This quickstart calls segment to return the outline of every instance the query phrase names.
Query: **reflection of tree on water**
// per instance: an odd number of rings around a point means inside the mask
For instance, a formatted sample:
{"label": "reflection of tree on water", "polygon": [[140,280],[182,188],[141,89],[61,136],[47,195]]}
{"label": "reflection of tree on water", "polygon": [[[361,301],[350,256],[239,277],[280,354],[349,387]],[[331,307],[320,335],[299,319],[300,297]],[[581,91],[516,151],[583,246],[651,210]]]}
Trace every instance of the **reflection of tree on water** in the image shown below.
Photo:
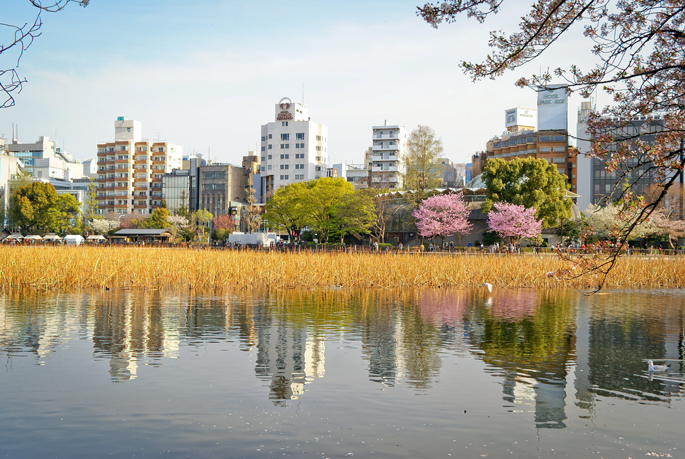
{"label": "reflection of tree on water", "polygon": [[471,344],[483,351],[482,358],[484,362],[503,369],[503,384],[504,400],[513,404],[534,406],[536,426],[540,428],[563,428],[567,417],[565,409],[567,365],[575,350],[573,314],[574,310],[570,297],[562,292],[553,292],[529,290],[505,290],[494,294],[491,309],[481,308],[482,314],[475,317],[470,325],[471,331],[469,338]]}

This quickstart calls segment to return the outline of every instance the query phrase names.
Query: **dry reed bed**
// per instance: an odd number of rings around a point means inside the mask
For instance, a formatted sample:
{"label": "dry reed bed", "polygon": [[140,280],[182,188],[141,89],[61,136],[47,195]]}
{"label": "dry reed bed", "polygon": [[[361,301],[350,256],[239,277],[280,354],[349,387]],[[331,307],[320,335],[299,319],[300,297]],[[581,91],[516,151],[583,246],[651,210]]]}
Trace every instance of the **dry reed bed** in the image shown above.
{"label": "dry reed bed", "polygon": [[[296,288],[325,288],[329,287],[360,288],[450,287],[473,288],[487,281],[497,287],[514,288],[589,288],[598,282],[590,276],[572,280],[548,279],[544,273],[569,267],[555,256],[449,256],[352,253],[296,253],[233,251],[210,251],[146,248],[48,247],[1,247],[0,252],[0,285],[5,291],[28,288],[40,290],[99,289],[105,288],[182,289],[206,290],[210,289],[264,287],[281,289]],[[685,261],[680,258],[638,258],[621,259],[605,285],[610,288],[682,288],[685,284]]]}

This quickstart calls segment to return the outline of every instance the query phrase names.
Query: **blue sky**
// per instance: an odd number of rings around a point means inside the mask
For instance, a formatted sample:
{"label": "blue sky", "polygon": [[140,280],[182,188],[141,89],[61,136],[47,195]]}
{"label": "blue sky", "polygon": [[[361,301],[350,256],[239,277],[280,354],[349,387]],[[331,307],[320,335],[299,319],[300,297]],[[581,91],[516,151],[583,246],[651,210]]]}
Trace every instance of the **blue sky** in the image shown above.
{"label": "blue sky", "polygon": [[[113,141],[113,122],[119,115],[142,122],[144,138],[168,140],[182,145],[185,152],[210,153],[213,160],[240,164],[240,158],[257,145],[261,124],[273,121],[273,106],[284,96],[300,102],[304,84],[304,100],[312,120],[327,125],[330,162],[361,162],[364,150],[371,145],[371,126],[384,123],[399,124],[410,130],[421,124],[432,126],[443,141],[446,158],[466,163],[474,152],[483,149],[488,139],[504,130],[504,110],[517,106],[535,108],[536,93],[513,86],[517,77],[561,64],[581,63],[583,44],[572,37],[551,48],[548,58],[494,81],[471,82],[457,66],[461,60],[481,60],[486,54],[489,29],[514,30],[525,10],[505,10],[485,25],[466,18],[434,30],[414,14],[421,1],[389,0],[329,2],[323,1],[268,1],[92,0],[87,9],[71,4],[62,12],[43,15],[42,34],[22,57],[19,73],[29,81],[16,97],[16,106],[0,111],[0,136],[10,139],[13,122],[19,126],[19,140],[33,143],[41,134],[57,139],[59,145],[80,160],[95,157],[97,142]],[[34,12],[27,0],[15,0],[3,7],[3,22],[22,23],[33,20]],[[572,97],[568,120],[574,123],[579,97]],[[14,56],[6,53],[0,56],[3,69]]]}

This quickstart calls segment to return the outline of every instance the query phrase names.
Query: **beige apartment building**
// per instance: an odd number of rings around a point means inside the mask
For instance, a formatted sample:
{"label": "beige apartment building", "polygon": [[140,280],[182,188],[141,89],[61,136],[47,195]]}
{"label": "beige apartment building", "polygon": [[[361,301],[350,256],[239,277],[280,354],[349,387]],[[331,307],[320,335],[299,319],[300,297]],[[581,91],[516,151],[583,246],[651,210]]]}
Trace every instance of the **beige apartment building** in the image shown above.
{"label": "beige apartment building", "polygon": [[182,167],[182,147],[166,141],[149,141],[141,138],[142,126],[140,122],[120,117],[115,122],[115,141],[97,145],[97,181],[98,213],[104,215],[113,213],[121,215],[128,214],[150,215],[156,207],[162,207],[162,176],[166,173]]}

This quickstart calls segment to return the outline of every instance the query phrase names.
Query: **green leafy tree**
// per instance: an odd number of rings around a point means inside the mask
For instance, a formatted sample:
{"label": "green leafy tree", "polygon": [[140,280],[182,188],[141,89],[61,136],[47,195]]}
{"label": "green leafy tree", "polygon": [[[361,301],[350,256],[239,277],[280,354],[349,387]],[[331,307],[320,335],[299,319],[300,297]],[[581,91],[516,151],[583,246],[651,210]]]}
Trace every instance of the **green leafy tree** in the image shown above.
{"label": "green leafy tree", "polygon": [[74,196],[67,193],[63,193],[58,196],[56,205],[57,209],[55,225],[52,229],[62,234],[80,234],[82,230],[82,218],[80,204]]}
{"label": "green leafy tree", "polygon": [[567,186],[565,182],[566,176],[559,174],[555,166],[542,159],[530,158],[515,158],[508,161],[501,159],[488,159],[483,168],[486,187],[486,200],[482,208],[483,212],[490,212],[495,202],[505,202],[536,209],[536,218],[543,220],[543,227],[555,226],[563,219],[571,218],[572,201],[566,195]]}
{"label": "green leafy tree", "polygon": [[27,171],[21,167],[17,167],[17,172],[13,180],[8,183],[8,204],[5,210],[5,217],[7,221],[7,225],[10,229],[19,226],[16,222],[14,216],[14,209],[16,204],[14,192],[19,188],[30,185],[32,182],[32,175]]}
{"label": "green leafy tree", "polygon": [[441,167],[438,162],[443,152],[442,140],[437,138],[433,129],[427,126],[419,125],[417,129],[412,131],[407,142],[407,154],[405,159],[406,167],[406,173],[404,179],[404,189],[413,192],[409,198],[416,208],[421,201],[427,197],[431,189],[438,187],[441,183]]}
{"label": "green leafy tree", "polygon": [[557,227],[557,235],[561,237],[563,245],[567,245],[571,243],[579,240],[580,232],[580,221],[576,221],[567,219],[562,219],[560,224]]}
{"label": "green leafy tree", "polygon": [[337,206],[341,204],[346,197],[354,194],[354,185],[341,178],[331,178],[327,177],[311,181],[306,183],[306,191],[300,195],[301,203],[300,208],[302,211],[302,220],[304,224],[320,234],[323,241],[328,242],[329,233],[335,229],[334,218],[334,212]]}
{"label": "green leafy tree", "polygon": [[13,219],[16,224],[26,231],[33,230],[31,231],[47,232],[52,231],[57,227],[58,209],[58,196],[53,185],[42,182],[34,182],[18,188],[14,191],[13,196],[14,206],[12,210]]}
{"label": "green leafy tree", "polygon": [[163,229],[172,226],[167,220],[169,216],[169,212],[167,208],[163,207],[158,208],[154,209],[153,213],[149,216],[145,222],[145,227],[153,229]]}
{"label": "green leafy tree", "polygon": [[291,238],[296,239],[299,235],[301,229],[305,226],[304,219],[306,205],[304,197],[307,192],[307,186],[302,182],[297,182],[278,189],[266,203],[263,219],[267,222],[271,230],[282,230],[287,232]]}
{"label": "green leafy tree", "polygon": [[339,203],[333,208],[330,235],[339,237],[341,245],[346,235],[350,234],[360,240],[363,236],[370,233],[373,228],[376,221],[376,215],[374,205],[374,196],[365,190],[362,190],[343,196]]}

